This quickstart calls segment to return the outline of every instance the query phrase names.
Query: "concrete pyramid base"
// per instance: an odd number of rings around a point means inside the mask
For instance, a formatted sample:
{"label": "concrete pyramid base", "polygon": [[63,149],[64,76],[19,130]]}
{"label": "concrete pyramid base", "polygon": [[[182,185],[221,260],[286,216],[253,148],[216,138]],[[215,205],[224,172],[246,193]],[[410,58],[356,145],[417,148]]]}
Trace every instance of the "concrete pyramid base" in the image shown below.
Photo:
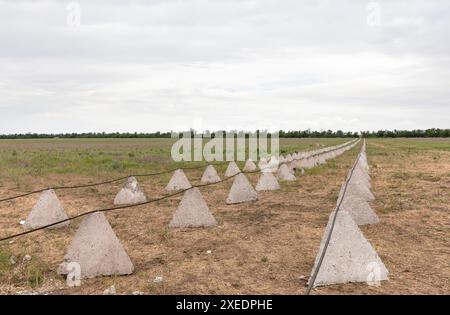
{"label": "concrete pyramid base", "polygon": [[[43,192],[41,194],[38,201],[32,209],[25,222],[24,227],[26,229],[33,229],[38,228],[60,221],[67,219],[68,217],[63,208],[59,200],[54,191],[50,189]],[[52,226],[48,229],[60,228],[68,225],[69,221]]]}
{"label": "concrete pyramid base", "polygon": [[192,186],[189,181],[182,169],[177,169],[174,173],[165,189],[170,192],[175,191],[187,189],[192,187]]}
{"label": "concrete pyramid base", "polygon": [[183,197],[168,227],[177,228],[204,227],[212,227],[217,225],[217,222],[214,217],[211,213],[209,209],[198,188],[193,188],[185,192]]}
{"label": "concrete pyramid base", "polygon": [[81,223],[68,249],[64,258],[64,262],[58,267],[58,274],[66,274],[70,271],[67,270],[68,264],[73,262],[79,264],[81,268],[81,278],[91,278],[99,276],[121,275],[132,274],[134,267],[130,259],[107,220],[104,214],[100,212],[96,212],[86,217]]}
{"label": "concrete pyramid base", "polygon": [[295,181],[296,179],[296,178],[292,173],[290,169],[286,164],[282,164],[279,169],[277,173],[277,177],[281,180],[290,181]]}
{"label": "concrete pyramid base", "polygon": [[267,191],[276,190],[280,189],[280,186],[275,176],[270,172],[262,172],[261,176],[260,177],[256,186],[256,190],[259,191]]}
{"label": "concrete pyramid base", "polygon": [[249,159],[250,160],[247,160],[244,166],[243,171],[248,172],[252,172],[257,170],[257,166],[256,165],[253,161]]}
{"label": "concrete pyramid base", "polygon": [[138,182],[135,177],[130,177],[127,182],[121,190],[116,196],[114,200],[114,205],[134,204],[141,203],[148,201],[144,193],[141,189]]}
{"label": "concrete pyramid base", "polygon": [[240,170],[236,163],[233,161],[231,162],[230,162],[228,166],[224,176],[227,177],[231,177],[241,172],[240,171]]}
{"label": "concrete pyramid base", "polygon": [[254,201],[258,200],[258,195],[256,191],[252,186],[245,175],[241,173],[235,177],[227,199],[226,200],[226,204],[235,204],[245,202]]}
{"label": "concrete pyramid base", "polygon": [[[374,249],[364,236],[349,214],[345,211],[339,210],[336,221],[326,253],[314,283],[314,287],[319,286],[352,282],[382,281],[388,279],[388,271],[378,255]],[[325,232],[323,236],[311,275],[313,275],[317,266],[332,224],[335,211],[330,216]]]}
{"label": "concrete pyramid base", "polygon": [[201,179],[201,183],[206,184],[216,183],[220,181],[221,181],[221,179],[217,173],[217,172],[213,165],[208,165],[204,172],[202,177]]}

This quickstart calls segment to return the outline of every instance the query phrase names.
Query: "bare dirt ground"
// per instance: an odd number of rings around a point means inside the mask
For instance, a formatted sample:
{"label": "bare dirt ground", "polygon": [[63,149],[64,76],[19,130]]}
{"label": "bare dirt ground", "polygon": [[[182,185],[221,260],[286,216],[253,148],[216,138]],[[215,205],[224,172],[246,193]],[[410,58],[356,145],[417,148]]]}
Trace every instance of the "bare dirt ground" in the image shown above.
{"label": "bare dirt ground", "polygon": [[[134,291],[141,291],[147,294],[303,294],[330,213],[335,205],[340,187],[360,148],[359,144],[352,150],[320,167],[308,171],[292,183],[283,183],[280,191],[260,193],[258,202],[229,206],[224,203],[232,181],[200,189],[219,225],[214,229],[169,229],[168,224],[182,196],[153,204],[108,213],[107,217],[135,265],[135,273],[129,276],[107,277],[84,280],[80,288],[66,288],[64,279],[55,272],[80,221],[75,219],[68,228],[28,235],[0,245],[4,257],[14,255],[18,263],[0,272],[0,294],[12,294],[25,291],[54,294],[102,294],[103,290],[114,284],[118,294],[130,294]],[[372,189],[376,197],[372,205],[382,221],[377,225],[360,227],[364,234],[377,251],[390,273],[390,280],[376,288],[363,283],[330,286],[314,290],[312,294],[450,294],[450,142],[446,140],[444,148],[434,146],[423,148],[421,143],[407,139],[394,141],[373,139],[367,142],[368,161],[371,167]],[[118,184],[78,190],[59,191],[58,195],[68,214],[73,215],[109,205],[120,188]],[[0,204],[0,237],[22,231],[18,222],[24,219],[39,196]],[[139,180],[151,199],[164,194],[164,187],[171,176],[170,175]],[[186,171],[192,183],[198,183],[202,170]],[[72,176],[66,183],[83,182],[90,177]],[[38,178],[30,178],[35,188],[44,185]],[[21,262],[26,253],[32,256],[32,262]],[[163,276],[163,283],[152,283],[155,276]],[[258,175],[250,174],[251,183],[256,184]],[[6,192],[14,186],[3,185]],[[218,169],[220,176],[225,172],[223,167]]]}

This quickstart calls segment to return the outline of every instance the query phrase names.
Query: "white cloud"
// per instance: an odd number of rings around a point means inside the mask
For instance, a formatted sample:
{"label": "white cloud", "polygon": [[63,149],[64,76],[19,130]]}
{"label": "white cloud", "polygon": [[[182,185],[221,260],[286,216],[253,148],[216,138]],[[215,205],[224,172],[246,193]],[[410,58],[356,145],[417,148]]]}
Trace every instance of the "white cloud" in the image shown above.
{"label": "white cloud", "polygon": [[130,131],[183,130],[193,126],[196,120],[201,119],[205,129],[233,128],[238,129],[268,128],[273,129],[341,129],[350,130],[448,127],[450,69],[450,41],[444,39],[450,34],[450,3],[443,1],[381,1],[381,26],[369,27],[366,22],[368,1],[298,1],[294,0],[228,1],[81,1],[81,25],[77,29],[66,26],[66,3],[62,1],[0,1],[0,133],[28,132]]}

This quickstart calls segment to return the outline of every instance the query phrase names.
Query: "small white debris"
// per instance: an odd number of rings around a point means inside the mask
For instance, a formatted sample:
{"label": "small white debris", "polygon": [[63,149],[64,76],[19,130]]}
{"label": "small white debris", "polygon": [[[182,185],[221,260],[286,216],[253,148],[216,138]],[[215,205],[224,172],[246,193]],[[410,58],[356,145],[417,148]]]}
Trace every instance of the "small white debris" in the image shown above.
{"label": "small white debris", "polygon": [[32,259],[32,257],[31,256],[27,254],[27,255],[24,256],[22,261],[25,262],[31,261]]}
{"label": "small white debris", "polygon": [[21,225],[23,225],[27,222],[25,220],[21,220],[19,223]]}
{"label": "small white debris", "polygon": [[134,295],[144,295],[144,292],[140,291],[135,291],[131,294]]}
{"label": "small white debris", "polygon": [[206,253],[209,254],[207,255],[212,254],[212,250],[207,250]]}
{"label": "small white debris", "polygon": [[115,285],[112,285],[111,287],[103,291],[103,295],[116,295],[116,290]]}
{"label": "small white debris", "polygon": [[11,265],[15,265],[16,263],[16,257],[15,256],[11,256],[9,259],[9,261]]}
{"label": "small white debris", "polygon": [[12,244],[16,241],[12,240],[8,242],[10,243],[8,244]]}
{"label": "small white debris", "polygon": [[156,276],[153,281],[155,283],[159,283],[163,282],[163,277],[161,276]]}

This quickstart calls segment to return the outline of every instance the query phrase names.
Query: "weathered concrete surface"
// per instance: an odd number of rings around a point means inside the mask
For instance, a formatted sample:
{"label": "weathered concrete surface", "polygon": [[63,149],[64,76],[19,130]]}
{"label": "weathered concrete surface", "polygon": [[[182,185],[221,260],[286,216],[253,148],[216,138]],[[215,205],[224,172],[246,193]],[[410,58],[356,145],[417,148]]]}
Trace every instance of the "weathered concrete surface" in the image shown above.
{"label": "weathered concrete surface", "polygon": [[258,200],[258,195],[256,191],[252,186],[245,175],[241,173],[237,175],[234,179],[233,183],[226,201],[227,204],[235,204],[245,202],[254,201]]}
{"label": "weathered concrete surface", "polygon": [[[296,178],[292,173],[288,166],[285,164],[281,164],[277,173],[277,177],[281,180],[290,181],[295,181],[296,179]],[[291,164],[293,163],[292,161]]]}
{"label": "weathered concrete surface", "polygon": [[231,177],[241,172],[240,171],[240,170],[236,163],[233,161],[231,162],[230,162],[228,166],[224,176],[227,177]]}
{"label": "weathered concrete surface", "polygon": [[351,193],[346,193],[341,204],[340,209],[348,212],[354,220],[356,224],[360,225],[375,224],[379,223],[380,221],[377,215],[367,202],[359,196],[355,195]]}
{"label": "weathered concrete surface", "polygon": [[262,172],[260,177],[256,186],[256,190],[259,191],[267,191],[276,190],[280,189],[280,186],[276,178],[273,174],[272,172]]}
{"label": "weathered concrete surface", "polygon": [[138,182],[135,177],[129,177],[126,184],[124,186],[119,192],[116,196],[114,200],[114,204],[116,205],[133,204],[146,202],[147,200],[146,196],[142,190]]}
{"label": "weathered concrete surface", "polygon": [[187,189],[192,187],[192,186],[189,181],[182,169],[177,169],[174,173],[165,189],[170,192],[175,191]]}
{"label": "weathered concrete surface", "polygon": [[[352,282],[380,281],[388,279],[388,271],[375,250],[364,236],[349,214],[345,211],[339,210],[336,221],[327,250],[315,281],[314,286],[319,286]],[[326,229],[324,233],[311,275],[313,276],[330,230],[335,212],[330,215]]]}
{"label": "weathered concrete surface", "polygon": [[[32,209],[26,220],[25,224],[23,225],[25,229],[33,229],[38,228],[60,221],[67,219],[68,217],[63,208],[59,200],[54,191],[55,190],[50,189],[45,191],[41,193],[39,199]],[[68,225],[69,221],[52,226],[48,229],[60,228]]]}
{"label": "weathered concrete surface", "polygon": [[220,181],[221,179],[218,174],[216,170],[213,165],[208,165],[204,172],[202,177],[201,179],[201,183],[208,184],[212,183],[216,183]]}
{"label": "weathered concrete surface", "polygon": [[248,159],[245,164],[243,170],[243,171],[248,172],[252,172],[257,170],[257,166],[256,165],[252,160]]}
{"label": "weathered concrete surface", "polygon": [[128,255],[107,220],[104,214],[100,212],[96,212],[86,217],[81,223],[67,251],[63,262],[58,269],[58,274],[68,274],[67,265],[72,262],[78,263],[81,268],[81,278],[91,278],[99,276],[121,275],[132,274],[134,267]]}
{"label": "weathered concrete surface", "polygon": [[186,191],[180,203],[169,224],[169,227],[176,228],[204,227],[212,227],[217,225],[217,222],[212,214],[200,192],[199,188],[193,188]]}

